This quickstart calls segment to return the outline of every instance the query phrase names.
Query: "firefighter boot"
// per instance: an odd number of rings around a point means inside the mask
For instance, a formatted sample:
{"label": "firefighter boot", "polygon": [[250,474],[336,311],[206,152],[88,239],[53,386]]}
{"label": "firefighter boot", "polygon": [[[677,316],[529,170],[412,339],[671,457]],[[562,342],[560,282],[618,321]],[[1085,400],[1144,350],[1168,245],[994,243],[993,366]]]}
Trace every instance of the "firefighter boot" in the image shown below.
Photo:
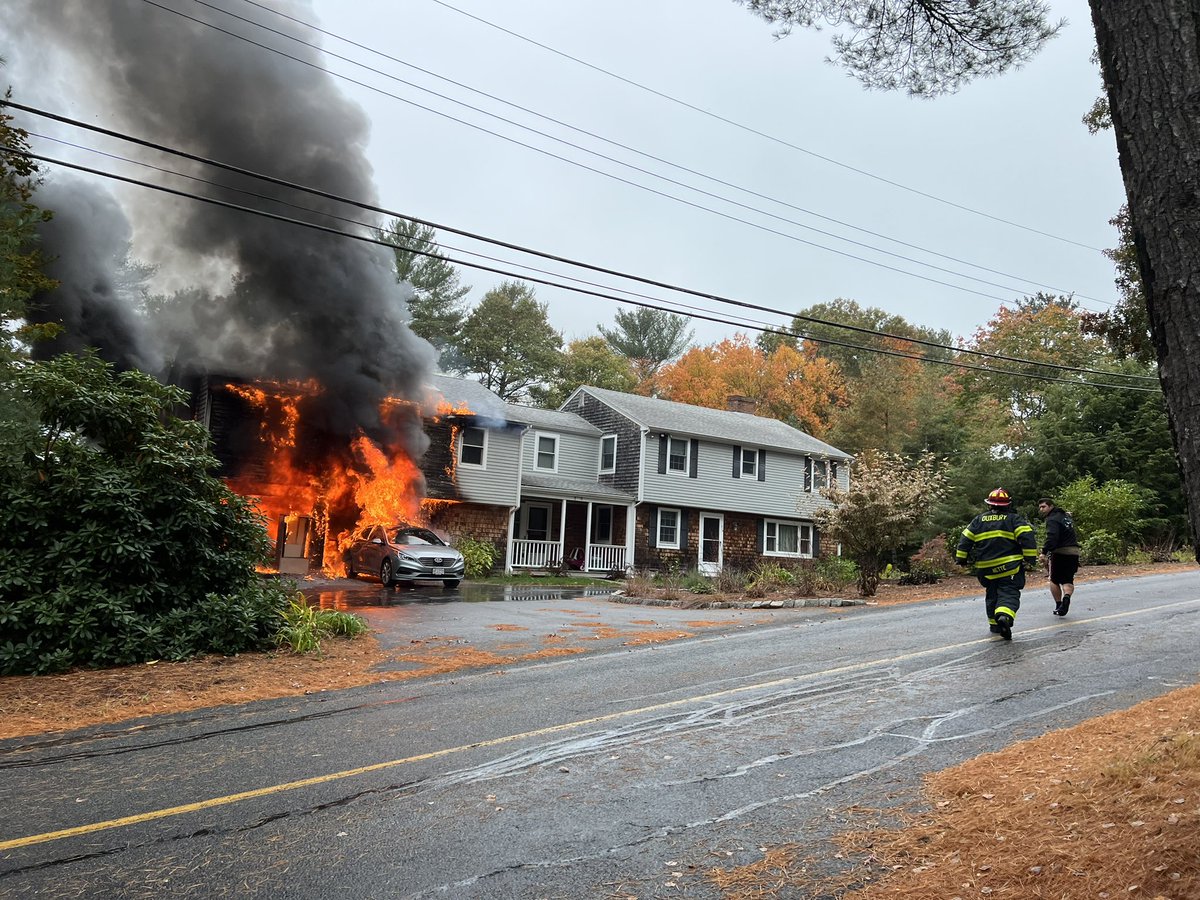
{"label": "firefighter boot", "polygon": [[1012,640],[1012,633],[1013,617],[1007,613],[999,612],[996,615],[996,623],[997,632],[1001,635],[1004,640]]}

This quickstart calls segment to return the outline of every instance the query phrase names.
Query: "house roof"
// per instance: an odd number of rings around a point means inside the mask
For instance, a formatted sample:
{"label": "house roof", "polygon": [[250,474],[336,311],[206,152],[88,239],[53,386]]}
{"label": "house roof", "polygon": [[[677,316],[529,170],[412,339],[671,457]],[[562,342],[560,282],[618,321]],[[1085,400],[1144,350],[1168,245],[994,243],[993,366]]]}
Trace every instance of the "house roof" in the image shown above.
{"label": "house roof", "polygon": [[504,420],[506,416],[506,404],[494,393],[475,380],[439,374],[427,375],[429,386],[443,397],[453,407],[465,407],[476,415],[489,419]]}
{"label": "house roof", "polygon": [[630,494],[604,483],[587,479],[527,472],[522,475],[522,488],[532,488],[545,491],[556,497],[560,497],[609,501],[614,503],[627,504],[632,503],[635,498]]}
{"label": "house roof", "polygon": [[550,410],[514,404],[505,404],[505,417],[511,422],[531,425],[536,428],[570,432],[594,436],[602,435],[601,430],[576,414],[557,410]]}
{"label": "house roof", "polygon": [[702,407],[588,386],[577,389],[589,394],[647,429],[701,438],[712,438],[732,444],[784,449],[800,453],[849,460],[852,456],[781,421],[752,414]]}

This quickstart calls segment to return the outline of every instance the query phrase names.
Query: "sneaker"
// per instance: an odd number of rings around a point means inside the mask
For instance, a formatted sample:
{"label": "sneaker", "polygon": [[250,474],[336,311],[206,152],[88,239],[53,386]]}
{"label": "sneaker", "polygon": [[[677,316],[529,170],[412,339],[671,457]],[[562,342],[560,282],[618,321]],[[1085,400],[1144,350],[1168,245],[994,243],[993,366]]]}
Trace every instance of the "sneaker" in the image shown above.
{"label": "sneaker", "polygon": [[1060,604],[1058,604],[1058,610],[1057,615],[1062,616],[1066,616],[1069,610],[1071,599],[1071,595],[1064,595]]}
{"label": "sneaker", "polygon": [[998,632],[1004,640],[1011,640],[1011,630],[1013,622],[1012,618],[1006,614],[1002,613],[996,616]]}
{"label": "sneaker", "polygon": [[1062,602],[1056,602],[1055,607],[1053,611],[1053,615],[1058,616],[1063,615]]}

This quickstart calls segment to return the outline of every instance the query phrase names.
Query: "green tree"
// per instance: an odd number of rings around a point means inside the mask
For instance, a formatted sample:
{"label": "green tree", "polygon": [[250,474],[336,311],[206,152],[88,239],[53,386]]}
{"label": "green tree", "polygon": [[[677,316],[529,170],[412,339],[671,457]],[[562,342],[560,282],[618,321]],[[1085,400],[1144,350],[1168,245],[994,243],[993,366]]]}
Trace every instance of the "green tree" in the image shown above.
{"label": "green tree", "polygon": [[832,26],[835,60],[869,88],[902,89],[913,95],[926,96],[952,92],[973,78],[998,74],[1031,58],[1066,23],[1050,24],[1046,18],[1048,5],[1040,0],[911,0],[881,4],[878,0],[734,0],[775,26],[778,37],[797,27]]}
{"label": "green tree", "polygon": [[[613,349],[630,360],[640,385],[652,388],[654,378],[663,365],[679,357],[690,345],[695,333],[686,317],[659,310],[638,307],[632,310],[621,310],[616,313],[613,328],[599,327],[599,331]],[[644,394],[653,391],[643,389]]]}
{"label": "green tree", "polygon": [[859,566],[859,593],[865,597],[874,596],[886,561],[898,550],[919,544],[920,528],[927,520],[931,504],[940,497],[944,489],[944,477],[939,471],[932,457],[926,456],[911,463],[886,452],[866,451],[856,461],[849,491],[833,485],[823,492],[833,507],[816,511],[815,520],[827,539],[841,544],[843,554],[854,560]]}
{"label": "green tree", "polygon": [[[800,311],[792,320],[792,331],[810,336],[818,354],[837,363],[844,376],[849,380],[861,378],[863,364],[879,357],[869,349],[896,349],[895,340],[924,341],[947,346],[952,344],[952,335],[946,329],[934,329],[913,325],[900,315],[889,313],[877,307],[863,307],[852,299],[838,298],[829,302],[817,304]],[[952,351],[914,344],[903,351],[927,358],[946,360],[953,356]],[[868,334],[863,331],[877,332],[881,334]],[[851,348],[840,344],[858,345]]]}
{"label": "green tree", "polygon": [[[1193,535],[1200,535],[1200,403],[1200,369],[1194,362],[1200,355],[1200,280],[1192,276],[1200,252],[1200,204],[1179,199],[1200,196],[1200,91],[1200,40],[1200,5],[1193,0],[1089,0],[1107,101],[1127,195],[1130,223],[1172,434],[1185,484]],[[887,5],[868,0],[739,0],[784,31],[793,26],[815,26],[825,20],[850,33],[835,33],[834,44],[839,61],[868,87],[905,88],[915,94],[934,94],[956,89],[964,80],[982,74],[996,74],[1031,57],[1060,26],[1047,22],[1048,5],[1040,0],[907,0]]]}
{"label": "green tree", "polygon": [[[46,261],[37,244],[37,231],[40,224],[51,217],[51,213],[38,207],[32,200],[42,177],[35,161],[20,154],[29,150],[27,133],[13,124],[13,117],[4,109],[0,109],[0,147],[9,148],[0,152],[0,364],[21,354],[22,343],[53,335],[55,329],[44,326],[40,329],[24,324],[30,300],[38,294],[52,289],[57,284],[44,273],[43,267]],[[5,95],[5,100],[12,98],[10,89]]]}
{"label": "green tree", "polygon": [[[1073,298],[1039,294],[1019,300],[1014,307],[1003,306],[984,327],[977,329],[971,347],[978,351],[1054,365],[1095,368],[1108,362],[1107,348],[1100,338],[1084,333],[1082,317]],[[986,396],[997,400],[999,410],[1010,418],[1013,429],[1006,440],[1015,447],[1025,442],[1025,432],[1033,420],[1043,414],[1047,381],[1004,374],[995,375],[975,370],[964,370],[959,377],[966,390],[974,396]],[[1060,371],[1040,365],[1024,365],[1001,360],[994,363],[995,367],[1010,372],[1061,377]]]}
{"label": "green tree", "polygon": [[[14,380],[38,412],[39,428],[20,431],[19,445],[0,455],[0,635],[0,675],[54,672],[73,666],[101,667],[158,659],[179,659],[201,652],[232,653],[270,645],[288,595],[284,589],[258,577],[254,568],[266,559],[270,547],[262,521],[248,501],[232,492],[213,473],[219,464],[209,449],[210,435],[200,423],[174,418],[169,412],[186,394],[136,371],[118,373],[97,357],[61,355],[49,361],[18,363]],[[12,442],[8,423],[0,421],[0,433]]]}
{"label": "green tree", "polygon": [[394,247],[396,273],[399,282],[409,285],[411,292],[407,300],[411,330],[434,346],[442,355],[442,367],[447,371],[458,371],[462,366],[457,352],[459,332],[468,314],[463,299],[470,292],[470,287],[461,285],[459,271],[440,254],[435,229],[407,219],[397,218],[376,234]]}
{"label": "green tree", "polygon": [[628,358],[615,352],[603,337],[594,336],[589,338],[571,341],[561,356],[557,367],[545,386],[533,386],[530,390],[531,397],[536,404],[548,408],[558,408],[577,387],[588,385],[623,392],[631,392],[639,381]]}
{"label": "green tree", "polygon": [[549,324],[546,305],[537,302],[532,288],[520,282],[508,281],[487,292],[463,324],[460,343],[463,371],[479,376],[479,382],[508,402],[529,399],[533,388],[546,386],[560,366],[562,336]]}
{"label": "green tree", "polygon": [[1142,528],[1141,515],[1146,503],[1146,492],[1137,485],[1121,479],[1098,483],[1092,476],[1086,476],[1064,487],[1058,496],[1057,505],[1068,511],[1072,516],[1081,539],[1103,531],[1113,535],[1126,547],[1138,534]]}
{"label": "green tree", "polygon": [[1118,359],[1131,358],[1148,365],[1155,361],[1154,347],[1134,242],[1128,207],[1124,206],[1110,222],[1118,231],[1118,247],[1103,251],[1115,263],[1118,300],[1108,312],[1084,312],[1082,324],[1084,333],[1101,336]]}
{"label": "green tree", "polygon": [[[1145,536],[1166,544],[1187,533],[1186,509],[1162,394],[1107,389],[1085,385],[1051,385],[1045,389],[1045,413],[1031,425],[1029,450],[1020,456],[1018,479],[1040,495],[1054,496],[1067,484],[1088,476],[1101,483],[1134,477],[1147,496],[1141,529]],[[1128,360],[1121,370],[1129,374],[1145,374],[1148,370]]]}

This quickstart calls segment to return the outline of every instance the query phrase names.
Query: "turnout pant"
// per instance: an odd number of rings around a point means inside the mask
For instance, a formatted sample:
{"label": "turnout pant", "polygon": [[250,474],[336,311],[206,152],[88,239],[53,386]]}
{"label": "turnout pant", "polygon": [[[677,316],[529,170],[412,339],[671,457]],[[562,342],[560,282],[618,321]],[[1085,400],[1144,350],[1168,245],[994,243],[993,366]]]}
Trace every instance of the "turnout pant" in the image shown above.
{"label": "turnout pant", "polygon": [[989,624],[996,624],[995,615],[1000,612],[1006,613],[1015,621],[1017,610],[1019,609],[1021,591],[1025,585],[1025,574],[1023,570],[1012,575],[997,579],[989,579],[978,575],[978,579],[985,589],[985,603]]}

